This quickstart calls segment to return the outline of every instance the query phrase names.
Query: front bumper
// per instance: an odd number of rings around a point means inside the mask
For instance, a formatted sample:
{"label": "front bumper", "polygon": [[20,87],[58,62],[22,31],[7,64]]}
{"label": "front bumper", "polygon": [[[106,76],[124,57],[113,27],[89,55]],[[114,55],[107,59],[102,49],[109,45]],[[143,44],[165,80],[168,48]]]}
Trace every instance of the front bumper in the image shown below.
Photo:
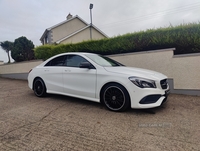
{"label": "front bumper", "polygon": [[129,84],[127,85],[129,89],[128,88],[129,95],[130,93],[131,104],[131,108],[139,109],[152,108],[160,106],[165,102],[167,101],[168,96],[170,92],[169,90],[169,86],[165,89],[163,89],[160,87],[155,88],[143,89],[136,87],[133,90],[133,85],[132,82],[129,86]]}
{"label": "front bumper", "polygon": [[163,98],[164,97],[163,101],[162,102],[162,103],[166,102],[167,98],[169,94],[169,90],[166,90],[164,95],[159,94],[155,94],[146,96],[145,97],[141,99],[139,103],[142,104],[150,104],[155,103],[162,97]]}

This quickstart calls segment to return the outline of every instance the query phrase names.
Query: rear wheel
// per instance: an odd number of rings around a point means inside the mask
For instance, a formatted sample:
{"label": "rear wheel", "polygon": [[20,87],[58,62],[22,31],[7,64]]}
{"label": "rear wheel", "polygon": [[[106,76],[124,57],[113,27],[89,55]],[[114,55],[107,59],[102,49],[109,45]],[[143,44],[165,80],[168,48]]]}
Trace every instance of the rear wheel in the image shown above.
{"label": "rear wheel", "polygon": [[38,78],[34,81],[33,88],[34,92],[36,96],[41,97],[46,95],[46,87],[42,79]]}
{"label": "rear wheel", "polygon": [[109,110],[114,111],[123,111],[127,109],[130,105],[130,100],[129,95],[127,91],[124,87],[119,84],[113,83],[114,84],[109,84],[103,88],[103,90],[101,96],[102,101]]}

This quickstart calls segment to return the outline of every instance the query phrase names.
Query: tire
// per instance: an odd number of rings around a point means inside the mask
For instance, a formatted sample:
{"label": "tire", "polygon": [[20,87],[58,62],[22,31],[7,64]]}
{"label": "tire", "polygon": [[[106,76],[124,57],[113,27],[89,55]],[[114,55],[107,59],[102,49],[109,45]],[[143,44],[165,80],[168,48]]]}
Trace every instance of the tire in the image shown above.
{"label": "tire", "polygon": [[35,80],[34,81],[33,87],[34,93],[37,97],[42,97],[46,95],[46,87],[42,79],[38,78]]}
{"label": "tire", "polygon": [[111,83],[113,84],[109,84],[104,87],[101,94],[101,99],[103,100],[101,100],[104,104],[109,110],[118,112],[121,111],[125,111],[129,106],[130,108],[130,98],[128,93],[126,89],[121,85],[116,83]]}

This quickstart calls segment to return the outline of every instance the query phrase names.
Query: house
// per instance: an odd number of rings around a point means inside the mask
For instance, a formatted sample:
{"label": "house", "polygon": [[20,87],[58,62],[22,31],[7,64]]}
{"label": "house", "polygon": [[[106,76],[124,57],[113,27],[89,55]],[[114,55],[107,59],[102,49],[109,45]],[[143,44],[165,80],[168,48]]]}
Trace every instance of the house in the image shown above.
{"label": "house", "polygon": [[73,17],[70,13],[66,18],[66,20],[49,28],[46,29],[40,39],[40,40],[44,46],[46,44],[50,44],[57,43],[55,44],[66,43],[76,43],[92,39],[94,40],[103,39],[101,38],[105,38],[109,37],[92,24],[89,24],[82,19],[77,15]]}

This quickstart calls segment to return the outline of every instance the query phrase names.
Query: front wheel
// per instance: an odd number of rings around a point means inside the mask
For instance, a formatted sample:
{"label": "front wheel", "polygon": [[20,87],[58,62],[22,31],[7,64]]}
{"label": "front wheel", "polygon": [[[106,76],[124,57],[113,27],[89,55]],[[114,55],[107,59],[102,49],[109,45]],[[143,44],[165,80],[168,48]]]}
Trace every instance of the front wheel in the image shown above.
{"label": "front wheel", "polygon": [[127,91],[124,87],[119,84],[113,83],[114,84],[109,84],[106,86],[104,88],[102,92],[101,97],[102,101],[109,110],[114,111],[123,111],[127,109],[130,105],[130,99],[129,95]]}
{"label": "front wheel", "polygon": [[42,79],[38,78],[34,81],[33,88],[34,92],[36,96],[40,97],[45,96],[46,92],[46,88],[44,83]]}

